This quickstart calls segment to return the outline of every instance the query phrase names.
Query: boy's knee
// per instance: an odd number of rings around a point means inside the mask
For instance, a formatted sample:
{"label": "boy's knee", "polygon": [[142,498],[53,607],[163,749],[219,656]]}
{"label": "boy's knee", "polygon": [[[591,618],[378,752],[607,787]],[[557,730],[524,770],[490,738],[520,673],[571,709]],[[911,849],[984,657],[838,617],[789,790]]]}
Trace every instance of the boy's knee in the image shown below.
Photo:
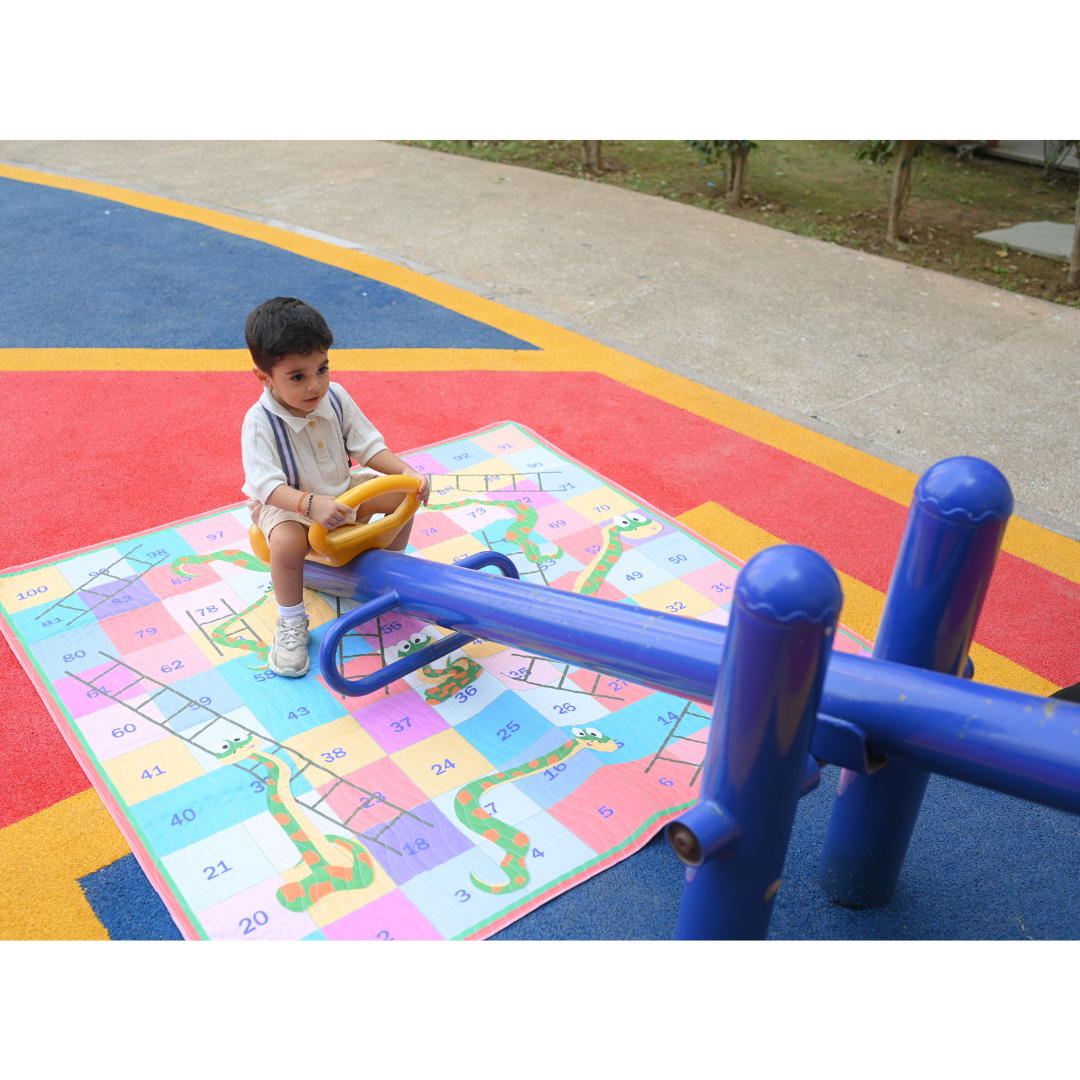
{"label": "boy's knee", "polygon": [[298,522],[294,521],[284,521],[273,528],[268,539],[268,543],[272,556],[287,558],[304,558],[310,549],[308,541],[307,529]]}

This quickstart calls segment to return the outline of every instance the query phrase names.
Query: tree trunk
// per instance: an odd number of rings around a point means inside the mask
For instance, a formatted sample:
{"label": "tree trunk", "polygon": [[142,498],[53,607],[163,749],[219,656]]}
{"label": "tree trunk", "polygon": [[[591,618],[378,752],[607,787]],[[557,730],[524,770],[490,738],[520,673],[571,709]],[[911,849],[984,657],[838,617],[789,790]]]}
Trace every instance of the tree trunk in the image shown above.
{"label": "tree trunk", "polygon": [[912,151],[915,145],[914,141],[900,141],[898,145],[896,170],[895,170],[887,220],[887,242],[899,246],[899,225],[911,180]]}
{"label": "tree trunk", "polygon": [[748,151],[740,148],[729,151],[730,165],[729,183],[725,201],[736,206],[741,200],[744,193],[748,155]]}
{"label": "tree trunk", "polygon": [[582,162],[585,169],[590,172],[597,173],[601,172],[601,141],[589,141],[581,140],[581,146]]}
{"label": "tree trunk", "polygon": [[[1080,284],[1080,192],[1078,194],[1077,208],[1074,227],[1074,234],[1068,281],[1070,285]],[[1080,158],[1080,141],[1076,141],[1077,157]]]}

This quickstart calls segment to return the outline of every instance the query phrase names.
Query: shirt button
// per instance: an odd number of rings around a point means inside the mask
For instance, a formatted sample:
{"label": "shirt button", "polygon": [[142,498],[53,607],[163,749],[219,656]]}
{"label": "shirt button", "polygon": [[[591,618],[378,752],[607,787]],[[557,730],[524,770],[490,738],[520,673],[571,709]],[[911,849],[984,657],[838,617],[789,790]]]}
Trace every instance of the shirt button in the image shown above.
{"label": "shirt button", "polygon": [[312,420],[313,421],[309,421],[309,426],[316,426],[316,422]]}
{"label": "shirt button", "polygon": [[323,448],[324,444],[321,442],[318,443],[318,448]]}

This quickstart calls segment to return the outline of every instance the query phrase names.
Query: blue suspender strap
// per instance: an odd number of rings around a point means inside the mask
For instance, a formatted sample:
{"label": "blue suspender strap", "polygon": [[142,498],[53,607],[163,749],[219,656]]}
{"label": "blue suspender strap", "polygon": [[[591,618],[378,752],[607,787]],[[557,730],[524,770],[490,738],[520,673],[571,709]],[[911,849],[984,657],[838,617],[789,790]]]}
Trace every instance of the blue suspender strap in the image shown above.
{"label": "blue suspender strap", "polygon": [[351,458],[348,447],[347,441],[344,434],[343,409],[340,400],[334,391],[329,388],[329,395],[332,407],[338,420],[342,436],[347,464],[351,462]]}
{"label": "blue suspender strap", "polygon": [[288,431],[281,419],[262,406],[270,423],[277,446],[279,455],[288,485],[293,488],[299,488],[299,477]]}

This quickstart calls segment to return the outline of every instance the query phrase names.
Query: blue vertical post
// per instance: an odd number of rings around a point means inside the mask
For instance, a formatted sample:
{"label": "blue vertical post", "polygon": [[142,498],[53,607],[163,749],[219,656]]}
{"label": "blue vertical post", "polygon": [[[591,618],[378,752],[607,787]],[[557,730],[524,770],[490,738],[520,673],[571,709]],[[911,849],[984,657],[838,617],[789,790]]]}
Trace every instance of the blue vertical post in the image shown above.
{"label": "blue vertical post", "polygon": [[688,867],[676,933],[679,940],[765,939],[798,801],[807,771],[808,752],[842,595],[836,574],[821,556],[803,547],[784,545],[762,551],[745,566],[736,583],[729,630],[719,674],[699,803],[668,826],[668,840]]}
{"label": "blue vertical post", "polygon": [[[1006,478],[991,464],[973,457],[954,457],[932,466],[918,481],[874,648],[873,657],[958,676],[963,669],[1013,504],[1012,494]],[[822,887],[837,903],[857,909],[885,905],[893,895],[930,776],[926,772],[891,761],[871,775],[842,772],[817,870]]]}

